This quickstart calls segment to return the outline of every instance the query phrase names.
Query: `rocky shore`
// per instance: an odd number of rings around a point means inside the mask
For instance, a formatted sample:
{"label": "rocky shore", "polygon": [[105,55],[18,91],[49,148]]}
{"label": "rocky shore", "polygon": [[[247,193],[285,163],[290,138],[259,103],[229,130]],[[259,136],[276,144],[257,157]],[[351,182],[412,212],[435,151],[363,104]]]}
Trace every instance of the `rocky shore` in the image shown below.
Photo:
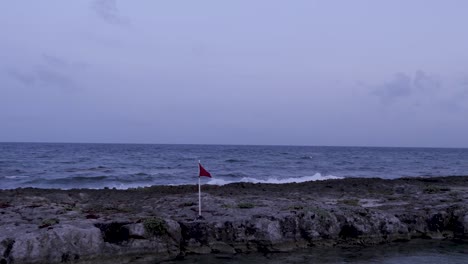
{"label": "rocky shore", "polygon": [[52,190],[27,188],[0,191],[0,264],[17,263],[152,263],[184,257],[188,254],[221,254],[226,256],[252,252],[285,252],[307,247],[344,247],[369,246],[419,238],[466,241],[468,237],[468,177],[454,177],[422,178],[404,178],[393,180],[353,178],[281,185],[239,183],[222,186],[202,186],[203,218],[198,220],[198,190],[196,185],[174,186],[158,186],[125,190],[106,189],[102,190],[79,189],[69,190]]}

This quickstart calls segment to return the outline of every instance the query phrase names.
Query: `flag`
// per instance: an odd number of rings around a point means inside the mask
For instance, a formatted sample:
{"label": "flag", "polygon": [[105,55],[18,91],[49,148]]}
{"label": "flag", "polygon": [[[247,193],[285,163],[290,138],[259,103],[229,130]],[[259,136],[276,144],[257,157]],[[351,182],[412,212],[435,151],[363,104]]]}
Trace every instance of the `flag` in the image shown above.
{"label": "flag", "polygon": [[211,179],[211,174],[200,164],[202,163],[199,163],[199,177],[202,176],[210,177]]}

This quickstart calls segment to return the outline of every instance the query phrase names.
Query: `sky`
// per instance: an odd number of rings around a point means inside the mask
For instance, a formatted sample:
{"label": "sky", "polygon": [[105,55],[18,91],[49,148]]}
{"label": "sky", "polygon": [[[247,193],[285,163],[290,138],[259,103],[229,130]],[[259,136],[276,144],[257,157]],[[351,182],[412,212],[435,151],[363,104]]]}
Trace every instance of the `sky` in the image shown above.
{"label": "sky", "polygon": [[90,0],[76,1],[48,0],[34,1],[0,1],[0,142],[61,142],[286,145],[425,147],[468,147],[468,8],[468,0],[353,0],[302,0],[292,1],[258,0],[218,1]]}

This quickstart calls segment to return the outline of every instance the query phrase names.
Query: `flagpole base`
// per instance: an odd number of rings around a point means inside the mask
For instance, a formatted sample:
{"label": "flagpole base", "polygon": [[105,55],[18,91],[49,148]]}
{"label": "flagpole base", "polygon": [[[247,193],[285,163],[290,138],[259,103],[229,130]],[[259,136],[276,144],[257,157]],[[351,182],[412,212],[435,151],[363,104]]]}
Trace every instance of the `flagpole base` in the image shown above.
{"label": "flagpole base", "polygon": [[205,220],[205,219],[202,215],[198,215],[196,218],[196,220]]}

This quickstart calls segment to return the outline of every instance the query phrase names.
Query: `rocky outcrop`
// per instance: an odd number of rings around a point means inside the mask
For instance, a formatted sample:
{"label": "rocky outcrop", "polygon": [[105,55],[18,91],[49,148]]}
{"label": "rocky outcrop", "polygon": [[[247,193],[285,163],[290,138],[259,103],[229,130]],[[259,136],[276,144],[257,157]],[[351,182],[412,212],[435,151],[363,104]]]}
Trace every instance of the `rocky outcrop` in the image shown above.
{"label": "rocky outcrop", "polygon": [[0,263],[143,263],[181,258],[187,254],[238,254],[250,252],[283,252],[314,246],[366,246],[421,238],[466,240],[468,236],[468,206],[464,204],[468,194],[468,181],[466,177],[448,177],[446,178],[385,180],[375,179],[350,179],[300,184],[269,185],[261,184],[235,184],[224,186],[206,186],[203,197],[205,217],[197,219],[196,189],[192,186],[154,187],[122,191],[116,190],[55,190],[23,189],[0,191]]}

